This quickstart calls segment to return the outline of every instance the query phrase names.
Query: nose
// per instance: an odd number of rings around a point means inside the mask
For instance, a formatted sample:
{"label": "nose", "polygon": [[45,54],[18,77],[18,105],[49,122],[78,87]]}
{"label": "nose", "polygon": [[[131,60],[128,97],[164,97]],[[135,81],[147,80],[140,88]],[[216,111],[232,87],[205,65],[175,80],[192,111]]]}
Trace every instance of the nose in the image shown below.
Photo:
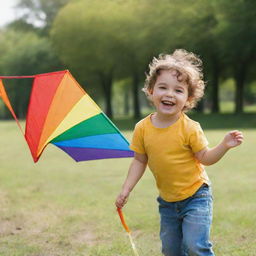
{"label": "nose", "polygon": [[166,92],[166,96],[172,98],[174,97],[174,93],[172,89],[168,89]]}

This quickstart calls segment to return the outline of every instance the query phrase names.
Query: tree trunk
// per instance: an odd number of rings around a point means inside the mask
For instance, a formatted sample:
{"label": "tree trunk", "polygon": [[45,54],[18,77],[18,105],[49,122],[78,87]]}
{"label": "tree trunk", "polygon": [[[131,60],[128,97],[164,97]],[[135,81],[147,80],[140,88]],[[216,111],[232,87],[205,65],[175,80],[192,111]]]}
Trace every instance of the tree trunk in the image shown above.
{"label": "tree trunk", "polygon": [[220,109],[219,104],[219,82],[220,70],[218,62],[215,58],[213,61],[212,85],[212,105],[211,112],[214,113],[219,113]]}
{"label": "tree trunk", "polygon": [[112,86],[113,74],[112,70],[107,73],[101,72],[99,72],[99,76],[100,80],[103,90],[105,99],[106,109],[106,115],[110,118],[114,117],[113,116],[112,107]]}
{"label": "tree trunk", "polygon": [[196,112],[203,113],[204,111],[204,99],[201,99],[198,103],[196,107],[195,108]]}
{"label": "tree trunk", "polygon": [[136,119],[140,119],[141,117],[140,109],[139,98],[138,87],[139,81],[139,77],[136,71],[133,71],[133,88],[132,86],[133,92],[133,97],[134,113],[134,118]]}
{"label": "tree trunk", "polygon": [[11,115],[9,109],[5,106],[4,105],[3,118],[4,120],[8,120],[11,119]]}
{"label": "tree trunk", "polygon": [[129,115],[129,109],[130,111],[129,102],[129,94],[128,90],[125,89],[124,94],[124,115],[127,116]]}
{"label": "tree trunk", "polygon": [[20,97],[22,97],[19,95],[22,95],[19,88],[15,87],[15,89],[16,93],[14,97],[14,101],[13,108],[16,115],[19,120],[21,117],[20,101]]}
{"label": "tree trunk", "polygon": [[243,103],[244,97],[243,99],[244,93],[244,83],[245,81],[247,68],[245,64],[243,63],[242,63],[236,68],[235,69],[235,85],[236,89],[235,94],[235,113],[243,113]]}

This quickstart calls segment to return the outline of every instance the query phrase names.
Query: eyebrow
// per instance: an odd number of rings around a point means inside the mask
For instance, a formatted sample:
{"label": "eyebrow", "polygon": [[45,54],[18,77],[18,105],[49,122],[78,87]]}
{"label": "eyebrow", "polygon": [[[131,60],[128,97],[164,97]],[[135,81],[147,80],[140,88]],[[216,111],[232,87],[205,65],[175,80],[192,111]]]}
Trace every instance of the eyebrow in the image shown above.
{"label": "eyebrow", "polygon": [[159,83],[154,84],[160,86],[158,85],[162,86],[160,85],[168,86],[168,84],[163,82],[159,82]]}
{"label": "eyebrow", "polygon": [[[162,85],[169,86],[169,84],[164,82],[159,82],[154,85]],[[179,88],[185,90],[186,88],[186,87],[181,85],[177,85],[174,87]]]}
{"label": "eyebrow", "polygon": [[169,85],[167,83],[163,82],[159,82],[155,84],[160,84]]}

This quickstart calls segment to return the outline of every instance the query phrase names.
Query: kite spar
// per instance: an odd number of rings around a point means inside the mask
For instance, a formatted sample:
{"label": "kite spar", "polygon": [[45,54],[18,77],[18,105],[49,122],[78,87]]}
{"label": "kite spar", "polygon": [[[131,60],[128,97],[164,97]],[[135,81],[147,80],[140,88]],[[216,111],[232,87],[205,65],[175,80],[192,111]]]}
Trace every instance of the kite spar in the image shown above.
{"label": "kite spar", "polygon": [[[76,161],[82,161],[99,159],[114,158],[131,157],[135,154],[129,148],[129,143],[117,128],[83,89],[74,78],[68,70],[29,76],[0,76],[0,97],[9,109],[24,135],[31,152],[34,162],[37,162],[46,146],[50,143],[61,149]],[[33,83],[27,112],[25,133],[23,132],[16,116],[4,87],[2,79],[15,79],[28,78],[33,78]]]}

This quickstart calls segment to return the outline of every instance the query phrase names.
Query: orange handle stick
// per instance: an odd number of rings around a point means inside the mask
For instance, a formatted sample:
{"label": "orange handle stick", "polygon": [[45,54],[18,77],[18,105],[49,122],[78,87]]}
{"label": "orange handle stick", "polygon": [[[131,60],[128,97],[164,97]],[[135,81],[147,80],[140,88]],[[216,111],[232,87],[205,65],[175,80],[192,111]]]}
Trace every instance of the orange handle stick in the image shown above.
{"label": "orange handle stick", "polygon": [[119,215],[121,222],[124,228],[128,234],[129,239],[133,250],[135,256],[139,256],[139,255],[136,248],[131,235],[131,232],[128,226],[125,221],[121,208],[117,208],[117,211]]}
{"label": "orange handle stick", "polygon": [[125,230],[129,233],[130,233],[130,230],[127,224],[126,223],[123,215],[122,210],[121,208],[117,208],[117,211],[119,215],[121,222]]}

